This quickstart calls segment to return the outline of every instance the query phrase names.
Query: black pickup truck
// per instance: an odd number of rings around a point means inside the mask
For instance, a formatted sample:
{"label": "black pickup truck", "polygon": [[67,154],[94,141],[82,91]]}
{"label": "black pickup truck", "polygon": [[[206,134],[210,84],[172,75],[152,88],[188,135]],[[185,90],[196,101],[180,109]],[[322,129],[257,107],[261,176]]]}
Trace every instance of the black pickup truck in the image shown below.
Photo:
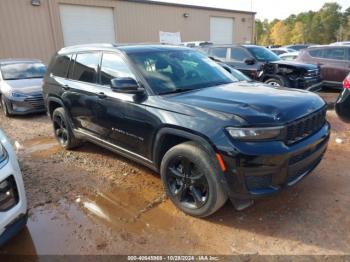
{"label": "black pickup truck", "polygon": [[202,51],[205,51],[209,56],[219,60],[239,70],[254,80],[270,84],[276,86],[282,86],[307,90],[314,91],[321,89],[322,85],[322,81],[319,68],[315,65],[282,60],[275,54],[266,48],[264,47],[253,45],[217,45],[203,48]]}

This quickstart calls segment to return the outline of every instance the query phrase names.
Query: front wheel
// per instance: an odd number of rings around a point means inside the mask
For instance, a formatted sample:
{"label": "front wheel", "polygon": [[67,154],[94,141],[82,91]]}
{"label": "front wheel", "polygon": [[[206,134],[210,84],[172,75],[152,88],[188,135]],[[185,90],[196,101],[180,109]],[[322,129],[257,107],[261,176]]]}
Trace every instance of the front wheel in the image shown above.
{"label": "front wheel", "polygon": [[81,145],[82,141],[76,138],[73,133],[68,121],[64,108],[61,107],[54,110],[52,118],[53,120],[53,127],[55,136],[58,141],[62,147],[68,150],[73,149]]}
{"label": "front wheel", "polygon": [[272,78],[267,79],[264,83],[277,87],[290,87],[288,80],[282,77],[280,78],[276,77],[272,77]]}
{"label": "front wheel", "polygon": [[165,155],[161,164],[161,176],[166,193],[175,205],[186,214],[197,217],[207,217],[215,212],[224,205],[227,199],[227,195],[223,189],[220,180],[222,173],[218,165],[217,160],[213,157],[204,149],[200,145],[193,142],[186,142],[170,149]]}

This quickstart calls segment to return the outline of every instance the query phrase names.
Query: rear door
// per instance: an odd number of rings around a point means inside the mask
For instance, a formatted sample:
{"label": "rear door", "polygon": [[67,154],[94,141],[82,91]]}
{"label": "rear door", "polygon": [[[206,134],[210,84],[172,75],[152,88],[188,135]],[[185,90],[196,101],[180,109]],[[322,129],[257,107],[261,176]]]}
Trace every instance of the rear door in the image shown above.
{"label": "rear door", "polygon": [[101,129],[95,124],[97,119],[104,114],[105,109],[98,104],[99,94],[102,92],[100,86],[97,84],[99,67],[101,56],[101,52],[85,52],[76,54],[75,61],[69,73],[68,79],[64,87],[65,91],[62,98],[69,112],[75,128],[100,136],[103,135]]}
{"label": "rear door", "polygon": [[209,56],[217,59],[221,61],[226,62],[228,61],[229,56],[228,52],[229,48],[225,47],[212,47],[210,48],[209,49],[209,53],[208,51]]}

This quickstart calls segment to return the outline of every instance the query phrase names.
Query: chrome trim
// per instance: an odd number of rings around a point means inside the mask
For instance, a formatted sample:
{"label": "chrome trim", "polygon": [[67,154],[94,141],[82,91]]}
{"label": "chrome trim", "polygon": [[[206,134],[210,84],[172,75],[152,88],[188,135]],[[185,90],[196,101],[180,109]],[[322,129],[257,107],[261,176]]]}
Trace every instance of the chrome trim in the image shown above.
{"label": "chrome trim", "polygon": [[151,164],[153,164],[153,162],[147,158],[128,150],[119,146],[117,146],[112,143],[97,137],[85,131],[83,131],[79,129],[74,129],[74,132],[76,132],[88,137],[89,137],[94,140],[101,142],[117,151],[126,154],[131,155],[134,157],[138,158]]}

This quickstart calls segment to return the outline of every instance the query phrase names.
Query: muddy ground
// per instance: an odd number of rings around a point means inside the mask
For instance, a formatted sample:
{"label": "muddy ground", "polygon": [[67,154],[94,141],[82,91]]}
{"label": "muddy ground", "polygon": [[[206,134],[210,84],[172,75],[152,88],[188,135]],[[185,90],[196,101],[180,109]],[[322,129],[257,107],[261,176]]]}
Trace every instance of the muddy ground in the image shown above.
{"label": "muddy ground", "polygon": [[53,138],[50,120],[44,115],[7,118],[0,116],[0,126],[8,134],[16,148],[22,169],[27,193],[29,208],[29,218],[27,228],[0,250],[0,254],[213,254],[350,254],[350,135],[350,125],[343,124],[333,111],[328,111],[328,119],[332,125],[332,134],[329,148],[323,161],[313,173],[297,185],[272,198],[257,201],[253,207],[241,212],[235,211],[229,202],[217,213],[207,219],[196,219],[180,213],[164,195],[159,175],[150,170],[115,154],[89,143],[74,151],[63,151]]}

